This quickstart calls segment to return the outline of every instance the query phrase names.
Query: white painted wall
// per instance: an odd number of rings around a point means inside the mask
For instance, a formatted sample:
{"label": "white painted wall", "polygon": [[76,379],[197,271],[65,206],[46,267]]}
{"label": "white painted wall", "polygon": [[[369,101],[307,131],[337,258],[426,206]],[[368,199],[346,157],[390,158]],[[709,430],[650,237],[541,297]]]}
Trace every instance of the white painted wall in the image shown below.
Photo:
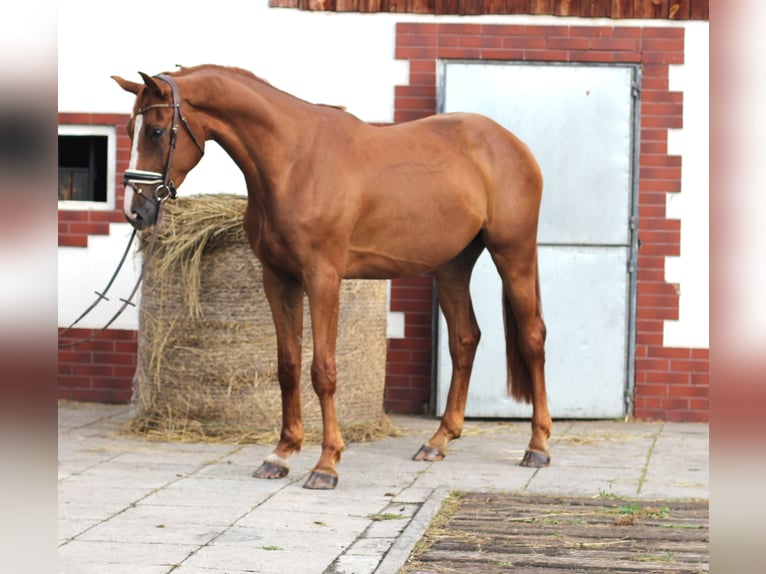
{"label": "white painted wall", "polygon": [[[153,74],[174,69],[176,64],[191,65],[213,63],[245,67],[280,88],[311,102],[341,105],[365,121],[388,122],[393,121],[394,86],[408,83],[408,63],[394,59],[395,23],[401,21],[413,21],[583,25],[642,25],[641,21],[588,20],[523,16],[441,17],[405,14],[312,13],[286,9],[268,9],[268,0],[219,0],[213,9],[175,0],[133,0],[127,3],[108,3],[91,0],[64,0],[58,4],[58,108],[60,112],[129,113],[134,96],[122,91],[109,77],[114,74],[138,81],[138,70]],[[684,191],[701,189],[699,157],[707,157],[707,128],[703,140],[694,127],[707,126],[707,76],[700,76],[702,54],[707,59],[709,39],[709,23],[692,23],[687,26],[686,64],[673,70],[674,89],[685,89],[685,129],[673,139],[673,153],[684,155]],[[103,288],[127,241],[128,225],[116,224],[108,237],[91,237],[89,248],[59,248],[59,325],[66,326],[92,301],[94,289]],[[669,263],[668,279],[680,283],[682,295],[681,320],[667,323],[666,333],[676,346],[701,346],[700,324],[707,326],[707,277],[701,282],[701,261],[707,262],[707,242],[683,241],[681,257]],[[185,195],[219,192],[245,193],[242,176],[228,157],[209,141],[204,159],[189,176],[179,192]],[[707,232],[707,216],[702,217],[697,200],[672,201],[673,217],[681,217],[683,232]],[[102,302],[98,312],[80,325],[91,328],[100,327],[115,309]],[[121,283],[113,287],[115,295],[124,296],[130,289],[139,265],[134,263]],[[133,330],[137,325],[137,313],[131,309],[113,327]],[[671,26],[677,23],[642,22],[654,26]]]}
{"label": "white painted wall", "polygon": [[685,65],[671,67],[669,77],[670,89],[684,92],[683,129],[668,131],[668,153],[682,155],[682,182],[681,193],[672,193],[667,195],[667,217],[681,219],[681,242],[680,257],[666,257],[666,280],[679,286],[679,321],[664,321],[664,342],[667,347],[709,348],[709,26],[707,22],[687,23],[685,34]]}

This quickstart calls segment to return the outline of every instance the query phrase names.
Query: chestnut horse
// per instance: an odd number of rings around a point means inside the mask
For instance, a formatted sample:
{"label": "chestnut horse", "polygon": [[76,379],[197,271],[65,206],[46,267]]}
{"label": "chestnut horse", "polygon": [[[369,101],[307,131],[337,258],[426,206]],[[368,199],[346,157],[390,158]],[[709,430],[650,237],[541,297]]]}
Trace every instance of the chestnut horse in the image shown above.
{"label": "chestnut horse", "polygon": [[470,298],[469,281],[474,264],[484,248],[488,249],[502,279],[509,391],[516,400],[533,403],[532,436],[521,465],[538,467],[549,464],[547,444],[552,425],[547,406],[544,372],[545,327],[541,312],[536,239],[543,181],[540,170],[528,147],[510,132],[484,116],[462,113],[444,114],[390,126],[372,126],[337,107],[309,104],[240,69],[205,65],[151,77],[141,73],[143,84],[112,76],[121,87],[137,96],[127,130],[133,141],[129,168],[125,174],[125,218],[138,229],[154,225],[162,201],[175,195],[175,189],[202,158],[205,140],[214,140],[230,155],[245,176],[249,196],[243,222],[253,251],[262,264],[264,289],[275,322],[278,351],[278,376],[282,399],[282,428],[279,443],[253,475],[259,478],[279,478],[289,473],[288,457],[301,448],[304,435],[299,388],[304,291],[308,297],[313,338],[312,384],[321,405],[323,432],[321,455],[304,487],[329,490],[337,485],[336,466],[344,449],[334,403],[336,384],[336,342],[340,283],[343,278],[381,279],[430,274],[435,278],[438,298],[447,322],[453,370],[445,412],[437,431],[412,458],[427,461],[443,459],[448,443],[461,436],[470,374],[480,334]]}

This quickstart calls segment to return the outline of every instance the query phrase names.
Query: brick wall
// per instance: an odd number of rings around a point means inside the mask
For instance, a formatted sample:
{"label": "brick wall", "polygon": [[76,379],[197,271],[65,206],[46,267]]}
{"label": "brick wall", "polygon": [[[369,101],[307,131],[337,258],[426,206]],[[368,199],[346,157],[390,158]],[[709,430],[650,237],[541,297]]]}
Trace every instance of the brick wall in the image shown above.
{"label": "brick wall", "polygon": [[389,339],[388,348],[384,397],[384,409],[389,412],[421,414],[427,410],[429,403],[431,382],[432,338],[433,315],[432,310],[432,277],[422,277],[402,279],[392,281],[391,296],[391,311],[405,312],[405,336],[401,339]]}
{"label": "brick wall", "polygon": [[[100,334],[92,340],[70,348],[61,348],[58,352],[58,398],[63,399],[112,403],[124,403],[130,401],[132,390],[132,382],[136,366],[137,344],[137,332],[132,330],[120,330],[112,329]],[[91,336],[96,330],[76,328],[59,337],[59,344],[67,344]]]}
{"label": "brick wall", "polygon": [[[681,158],[667,154],[668,128],[682,128],[683,93],[669,91],[669,65],[684,63],[684,28],[491,25],[472,24],[400,23],[396,29],[396,58],[410,61],[409,84],[395,88],[395,122],[407,121],[433,114],[436,110],[436,59],[465,59],[548,62],[629,63],[641,65],[642,73],[639,167],[639,239],[635,408],[635,418],[680,421],[708,421],[708,391],[709,349],[665,348],[663,341],[663,321],[678,318],[678,294],[676,286],[665,282],[665,257],[680,255],[680,222],[666,217],[666,193],[678,193],[681,188]],[[405,375],[388,379],[386,403],[418,413],[430,383],[430,377],[420,377],[419,373],[431,370],[431,356],[430,351],[409,355],[413,361]],[[413,292],[421,301],[409,300],[408,305],[417,310],[406,314],[406,325],[412,320],[414,328],[423,321],[432,296],[430,285],[421,284],[421,291]],[[397,351],[395,358],[404,359]]]}

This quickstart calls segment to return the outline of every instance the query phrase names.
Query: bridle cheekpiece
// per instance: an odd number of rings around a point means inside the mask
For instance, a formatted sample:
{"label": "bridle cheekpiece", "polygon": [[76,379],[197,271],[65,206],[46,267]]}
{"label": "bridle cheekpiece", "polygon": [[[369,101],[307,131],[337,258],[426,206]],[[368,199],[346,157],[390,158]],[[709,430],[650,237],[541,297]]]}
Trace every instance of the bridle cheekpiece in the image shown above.
{"label": "bridle cheekpiece", "polygon": [[[184,115],[180,105],[180,99],[176,82],[170,75],[160,74],[154,77],[165,82],[171,87],[172,95],[172,103],[150,105],[138,110],[136,114],[142,114],[149,110],[159,108],[173,108],[173,119],[171,128],[169,148],[166,164],[162,173],[143,170],[128,170],[124,171],[123,185],[131,187],[137,194],[154,203],[159,204],[168,199],[174,199],[176,195],[176,189],[170,178],[170,169],[174,150],[176,145],[179,123],[183,124],[192,140],[200,151],[201,156],[204,156],[204,148],[192,131],[188,122]],[[140,185],[154,185],[153,198],[143,194]]]}

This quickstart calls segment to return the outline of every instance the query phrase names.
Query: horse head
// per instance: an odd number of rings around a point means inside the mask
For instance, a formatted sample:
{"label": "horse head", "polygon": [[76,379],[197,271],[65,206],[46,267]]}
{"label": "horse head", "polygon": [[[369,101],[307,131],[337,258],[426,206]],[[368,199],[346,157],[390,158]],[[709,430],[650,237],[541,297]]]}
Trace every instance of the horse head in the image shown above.
{"label": "horse head", "polygon": [[[195,132],[183,112],[181,99],[175,79],[167,73],[152,77],[140,72],[144,84],[126,80],[118,76],[111,76],[123,89],[136,95],[133,113],[127,127],[131,142],[131,151],[129,167],[125,172],[123,184],[125,188],[123,211],[127,221],[137,229],[149,227],[155,224],[160,205],[164,201],[175,197],[177,187],[181,185],[187,174],[200,160],[204,153],[204,139],[200,128]],[[179,129],[182,124],[185,129]]]}

